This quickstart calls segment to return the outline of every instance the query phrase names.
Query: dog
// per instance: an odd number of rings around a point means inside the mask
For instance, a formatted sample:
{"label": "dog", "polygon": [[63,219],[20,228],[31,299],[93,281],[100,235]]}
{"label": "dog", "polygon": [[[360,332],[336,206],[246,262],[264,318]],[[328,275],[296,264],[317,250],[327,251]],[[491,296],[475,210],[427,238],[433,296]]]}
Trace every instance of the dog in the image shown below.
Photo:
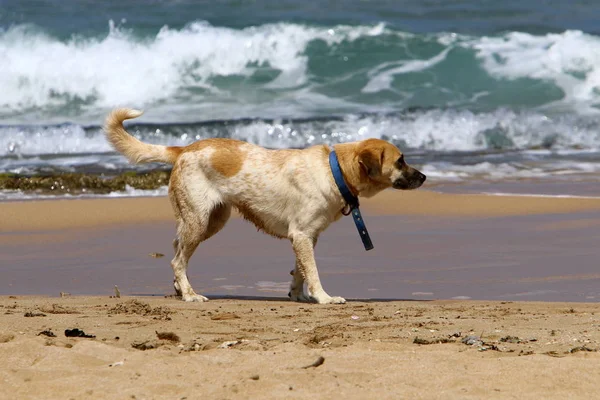
{"label": "dog", "polygon": [[[175,255],[171,262],[176,293],[186,302],[201,302],[209,300],[194,291],[187,277],[188,262],[198,245],[219,232],[230,218],[232,207],[259,229],[273,237],[290,239],[296,259],[289,295],[292,301],[320,303],[346,303],[344,298],[330,295],[322,288],[314,255],[314,248],[321,233],[333,222],[341,218],[347,206],[334,179],[328,160],[331,149],[326,145],[318,145],[303,149],[272,150],[234,139],[218,138],[199,140],[185,147],[145,144],[128,133],[123,126],[123,120],[139,117],[143,112],[126,108],[117,108],[107,116],[104,129],[108,142],[132,163],[159,162],[173,164],[168,191],[177,224],[176,237],[173,243]],[[401,151],[389,142],[378,139],[366,140],[334,145],[345,182],[353,195],[368,198],[388,188],[407,190],[419,188],[426,179],[425,175],[407,164]],[[307,292],[303,291],[306,282]]]}

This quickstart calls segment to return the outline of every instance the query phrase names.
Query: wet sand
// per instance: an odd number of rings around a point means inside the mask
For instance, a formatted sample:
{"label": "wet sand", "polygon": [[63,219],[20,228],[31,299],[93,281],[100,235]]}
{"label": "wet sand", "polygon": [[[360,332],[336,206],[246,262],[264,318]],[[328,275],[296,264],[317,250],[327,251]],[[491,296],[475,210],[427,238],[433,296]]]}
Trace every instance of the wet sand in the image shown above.
{"label": "wet sand", "polygon": [[[324,285],[331,294],[352,298],[408,299],[453,299],[572,301],[595,301],[600,298],[598,262],[600,258],[600,199],[559,199],[440,194],[423,191],[410,193],[388,192],[364,203],[364,214],[376,249],[365,253],[350,217],[333,224],[321,237],[315,253]],[[31,294],[56,295],[62,291],[80,295],[111,294],[115,284],[126,294],[164,295],[172,293],[170,261],[175,227],[167,198],[136,199],[67,200],[2,204],[2,226],[0,246],[0,294]],[[232,218],[223,231],[200,246],[190,263],[189,276],[197,290],[214,297],[275,295],[285,298],[294,257],[288,241],[274,239],[256,231],[253,226],[239,218]],[[165,254],[163,258],[152,258],[149,253]]]}

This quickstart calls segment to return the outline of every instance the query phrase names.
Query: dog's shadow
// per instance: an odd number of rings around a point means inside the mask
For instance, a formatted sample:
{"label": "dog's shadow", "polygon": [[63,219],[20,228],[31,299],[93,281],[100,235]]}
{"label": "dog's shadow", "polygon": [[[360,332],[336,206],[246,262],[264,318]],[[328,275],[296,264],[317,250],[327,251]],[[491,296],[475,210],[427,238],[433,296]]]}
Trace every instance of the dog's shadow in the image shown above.
{"label": "dog's shadow", "polygon": [[[287,297],[261,296],[231,295],[212,295],[208,294],[207,296],[211,300],[226,300],[249,301],[278,302],[286,302],[293,303]],[[416,299],[394,298],[368,298],[364,299],[358,298],[346,298],[347,303],[372,303],[403,302],[427,302],[434,301],[434,299]],[[132,297],[163,297],[171,299],[181,299],[174,295],[168,295],[168,296],[157,294],[131,294]],[[313,304],[311,303],[295,303],[298,304]]]}

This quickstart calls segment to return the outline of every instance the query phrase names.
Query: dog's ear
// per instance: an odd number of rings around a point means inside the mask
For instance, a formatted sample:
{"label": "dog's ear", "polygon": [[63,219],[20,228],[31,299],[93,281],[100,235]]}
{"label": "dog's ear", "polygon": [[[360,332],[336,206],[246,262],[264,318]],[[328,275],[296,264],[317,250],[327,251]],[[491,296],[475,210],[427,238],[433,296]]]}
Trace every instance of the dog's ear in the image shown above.
{"label": "dog's ear", "polygon": [[359,152],[359,163],[364,172],[372,179],[376,178],[382,175],[382,167],[383,149],[379,147],[374,147],[370,146],[363,149]]}

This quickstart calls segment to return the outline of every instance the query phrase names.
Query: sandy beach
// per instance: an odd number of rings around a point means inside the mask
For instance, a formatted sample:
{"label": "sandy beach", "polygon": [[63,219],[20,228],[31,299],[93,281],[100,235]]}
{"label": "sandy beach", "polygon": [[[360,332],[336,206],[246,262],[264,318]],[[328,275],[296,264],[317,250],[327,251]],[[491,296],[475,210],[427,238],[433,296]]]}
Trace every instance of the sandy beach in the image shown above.
{"label": "sandy beach", "polygon": [[[361,400],[598,399],[600,369],[600,1],[351,1],[161,1],[143,2],[50,0],[0,2],[0,400],[324,399]],[[314,253],[322,286],[329,295],[347,299],[345,304],[322,305],[291,302],[288,296],[295,256],[290,241],[269,237],[234,212],[225,227],[195,250],[186,272],[194,290],[211,301],[187,304],[174,295],[172,266],[175,219],[168,197],[168,180],[179,177],[199,200],[218,201],[216,193],[203,191],[203,179],[225,186],[225,181],[247,194],[235,202],[248,210],[263,186],[284,187],[297,194],[275,199],[267,213],[296,208],[303,218],[290,226],[296,235],[308,218],[298,192],[318,200],[306,181],[326,194],[316,152],[294,158],[291,152],[264,152],[237,145],[231,139],[275,150],[328,146],[337,149],[346,182],[363,195],[373,188],[423,185],[412,191],[385,190],[371,199],[361,199],[361,211],[375,249],[366,252],[351,216],[340,219],[319,235]],[[116,108],[134,108],[124,126],[135,140],[122,133],[118,120],[107,118]],[[352,148],[347,143],[369,139],[388,141],[401,152],[372,142]],[[300,239],[295,248],[303,259],[312,258]],[[369,177],[370,185],[353,183],[355,174]],[[185,209],[190,194],[180,193],[178,203]],[[218,224],[226,207],[209,217]],[[270,226],[284,237],[286,229]]]}
{"label": "sandy beach", "polygon": [[[187,304],[171,298],[135,298],[81,297],[59,298],[4,296],[0,299],[1,322],[0,339],[0,380],[4,399],[90,399],[227,399],[286,398],[413,399],[540,399],[591,398],[595,397],[600,361],[597,351],[600,339],[598,308],[593,304],[457,301],[352,302],[336,307],[292,303],[278,299],[240,299],[218,300],[202,304]],[[66,329],[76,329],[95,338],[65,337]]]}
{"label": "sandy beach", "polygon": [[[600,200],[574,198],[506,197],[433,193],[425,190],[411,193],[386,192],[362,204],[376,249],[365,253],[348,217],[333,226],[323,235],[316,252],[325,289],[353,300],[344,305],[297,304],[287,301],[287,287],[293,256],[287,242],[266,237],[240,218],[233,218],[223,232],[200,247],[189,268],[191,282],[212,301],[189,305],[171,297],[170,244],[175,230],[167,198],[68,200],[1,203],[0,208],[0,387],[0,398],[45,399],[82,398],[191,399],[203,397],[219,399],[250,398],[413,398],[418,399],[593,398],[599,373],[600,323],[597,261],[600,218]],[[65,330],[77,328],[95,338],[65,337]],[[114,298],[114,285],[119,287],[122,298]]]}

